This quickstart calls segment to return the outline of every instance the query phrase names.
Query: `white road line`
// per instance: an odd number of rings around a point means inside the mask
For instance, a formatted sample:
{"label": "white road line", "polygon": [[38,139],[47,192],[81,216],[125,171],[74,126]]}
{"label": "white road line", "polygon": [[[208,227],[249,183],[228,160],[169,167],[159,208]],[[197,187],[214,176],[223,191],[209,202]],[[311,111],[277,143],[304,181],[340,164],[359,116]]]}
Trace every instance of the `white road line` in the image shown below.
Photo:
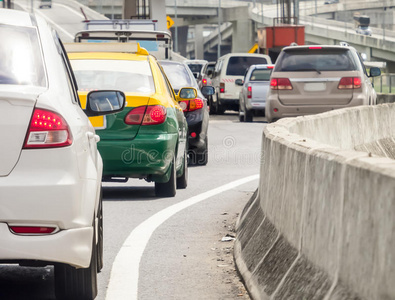
{"label": "white road line", "polygon": [[157,213],[142,223],[132,231],[122,246],[116,257],[112,267],[111,274],[106,296],[106,300],[137,300],[138,296],[139,265],[144,251],[153,232],[164,222],[178,212],[190,206],[214,196],[259,178],[259,174],[240,179],[193,197],[171,206]]}

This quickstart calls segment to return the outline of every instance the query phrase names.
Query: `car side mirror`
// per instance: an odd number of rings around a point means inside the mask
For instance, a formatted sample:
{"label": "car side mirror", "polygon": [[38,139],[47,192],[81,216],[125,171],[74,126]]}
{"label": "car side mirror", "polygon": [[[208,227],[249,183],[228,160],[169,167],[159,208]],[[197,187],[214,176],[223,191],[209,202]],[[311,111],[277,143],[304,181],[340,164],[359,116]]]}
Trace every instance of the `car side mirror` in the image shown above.
{"label": "car side mirror", "polygon": [[215,91],[214,87],[210,86],[203,86],[201,89],[202,94],[205,96],[210,96],[214,94],[215,92]]}
{"label": "car side mirror", "polygon": [[198,80],[199,74],[199,72],[193,72],[193,74],[196,80],[197,78]]}
{"label": "car side mirror", "polygon": [[181,89],[178,94],[179,99],[177,100],[181,101],[184,100],[188,100],[193,99],[197,97],[197,90],[194,88],[190,87],[186,87]]}
{"label": "car side mirror", "polygon": [[86,108],[84,111],[88,117],[105,115],[122,111],[124,108],[126,100],[126,96],[122,91],[110,90],[100,90],[98,91],[92,91],[88,93],[87,98],[87,103]]}
{"label": "car side mirror", "polygon": [[211,79],[212,74],[213,76],[213,71],[211,70],[210,69],[207,73],[207,77],[208,75]]}
{"label": "car side mirror", "polygon": [[244,82],[243,81],[242,79],[236,79],[235,84],[239,86],[242,86]]}
{"label": "car side mirror", "polygon": [[370,73],[369,77],[376,77],[381,75],[381,71],[380,68],[376,67],[371,67],[370,69]]}

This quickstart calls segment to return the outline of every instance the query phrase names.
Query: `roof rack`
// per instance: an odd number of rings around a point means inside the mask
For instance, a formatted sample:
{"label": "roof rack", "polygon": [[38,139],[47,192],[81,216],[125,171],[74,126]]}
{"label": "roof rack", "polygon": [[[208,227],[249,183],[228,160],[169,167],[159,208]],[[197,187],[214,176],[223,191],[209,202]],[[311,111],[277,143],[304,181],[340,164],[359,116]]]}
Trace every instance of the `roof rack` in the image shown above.
{"label": "roof rack", "polygon": [[124,19],[114,19],[112,20],[86,20],[82,22],[85,24],[85,30],[90,30],[94,29],[101,30],[105,29],[116,30],[153,30],[157,30],[157,20],[146,20]]}
{"label": "roof rack", "polygon": [[143,55],[149,55],[148,51],[144,48],[140,47],[139,43],[135,42],[128,43],[64,43],[65,48],[68,53],[85,52],[108,52],[127,53],[131,53]]}

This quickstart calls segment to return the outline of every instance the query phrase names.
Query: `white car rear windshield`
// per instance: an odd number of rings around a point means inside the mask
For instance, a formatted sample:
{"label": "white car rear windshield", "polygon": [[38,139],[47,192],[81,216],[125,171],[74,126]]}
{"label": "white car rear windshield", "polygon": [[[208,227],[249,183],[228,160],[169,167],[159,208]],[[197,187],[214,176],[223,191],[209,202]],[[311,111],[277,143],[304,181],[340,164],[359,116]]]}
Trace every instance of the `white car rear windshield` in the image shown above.
{"label": "white car rear windshield", "polygon": [[155,92],[154,83],[151,70],[148,61],[113,60],[71,60],[72,65],[77,82],[79,91],[104,90],[119,90],[128,93],[134,93],[151,94]]}
{"label": "white car rear windshield", "polygon": [[22,27],[16,26],[0,25],[0,84],[23,85],[42,86],[46,86],[46,79],[38,36],[37,32],[35,28]]}
{"label": "white car rear windshield", "polygon": [[250,81],[269,81],[270,79],[270,74],[271,76],[272,69],[255,69],[252,73],[250,77]]}
{"label": "white car rear windshield", "polygon": [[262,57],[246,56],[234,56],[229,58],[228,67],[227,65],[226,75],[240,76],[244,76],[245,72],[251,65],[258,64],[267,64],[267,62],[266,58]]}
{"label": "white car rear windshield", "polygon": [[357,70],[357,67],[353,60],[351,52],[347,49],[330,49],[326,48],[318,49],[311,49],[302,48],[298,49],[284,51],[283,55],[278,60],[275,68],[275,72],[282,71],[286,72],[288,71],[292,72],[305,71],[352,71]]}
{"label": "white car rear windshield", "polygon": [[173,64],[171,63],[167,64],[163,61],[161,64],[175,92],[178,93],[179,90],[184,87],[192,87],[196,88],[198,87],[196,81],[194,77],[188,73],[187,66],[186,66],[182,64]]}

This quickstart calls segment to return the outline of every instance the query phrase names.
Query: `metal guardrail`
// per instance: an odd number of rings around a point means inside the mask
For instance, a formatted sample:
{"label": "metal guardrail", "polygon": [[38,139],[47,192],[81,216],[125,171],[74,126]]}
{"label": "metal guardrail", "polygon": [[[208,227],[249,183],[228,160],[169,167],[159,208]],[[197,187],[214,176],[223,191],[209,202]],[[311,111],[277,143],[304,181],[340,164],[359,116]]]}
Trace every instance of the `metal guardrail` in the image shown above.
{"label": "metal guardrail", "polygon": [[373,80],[374,87],[377,93],[389,94],[394,93],[395,93],[395,73],[389,73],[385,74],[382,74],[382,75],[378,77],[374,77]]}

